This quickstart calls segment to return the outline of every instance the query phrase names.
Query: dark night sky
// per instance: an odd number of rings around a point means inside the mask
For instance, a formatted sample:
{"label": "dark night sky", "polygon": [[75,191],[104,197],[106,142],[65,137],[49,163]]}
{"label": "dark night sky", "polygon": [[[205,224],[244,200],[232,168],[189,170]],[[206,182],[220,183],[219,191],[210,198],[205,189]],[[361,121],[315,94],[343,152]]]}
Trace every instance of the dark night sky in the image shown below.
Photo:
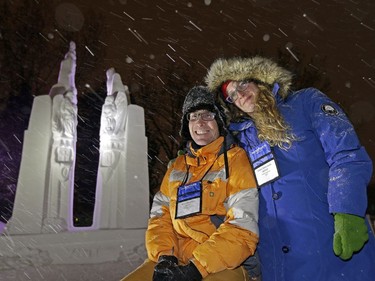
{"label": "dark night sky", "polygon": [[[26,66],[33,57],[29,54],[48,53],[53,59],[49,59],[50,71],[40,71],[37,81],[43,81],[42,86],[33,89],[33,95],[47,94],[52,85],[56,83],[60,63],[69,46],[69,40],[77,40],[77,67],[76,82],[79,94],[90,93],[91,89],[99,89],[105,82],[105,71],[113,66],[134,95],[142,84],[151,83],[155,92],[166,87],[165,73],[171,65],[187,73],[190,84],[201,83],[208,68],[215,58],[252,54],[260,54],[278,59],[280,52],[289,57],[288,67],[297,74],[303,70],[314,72],[323,80],[330,82],[330,87],[325,87],[324,92],[343,107],[352,121],[361,140],[371,157],[375,159],[375,86],[375,2],[371,0],[219,0],[194,0],[189,1],[163,0],[142,1],[138,0],[73,0],[69,1],[47,0],[29,0],[29,8],[40,11],[38,20],[43,22],[36,29],[32,43],[26,42],[29,53],[17,54]],[[9,88],[13,79],[25,78],[21,73],[5,74],[10,65],[0,53],[0,94],[18,90]],[[35,25],[34,20],[15,16],[21,0],[4,0],[15,10],[12,16],[0,9],[0,18],[20,24]],[[26,38],[21,30],[2,31],[0,38],[3,47],[17,38]],[[145,109],[146,114],[159,104],[150,104]],[[1,111],[8,106],[4,99],[0,99]],[[323,83],[318,81],[307,86],[320,87]],[[375,185],[374,175],[370,184]]]}
{"label": "dark night sky", "polygon": [[92,84],[101,76],[105,79],[104,70],[112,65],[122,75],[124,82],[131,86],[143,82],[136,77],[127,82],[127,77],[134,77],[133,73],[148,68],[155,77],[161,78],[160,69],[166,64],[170,63],[193,70],[198,83],[202,79],[213,60],[218,57],[240,55],[243,51],[251,53],[259,52],[275,58],[280,50],[289,54],[296,67],[303,65],[318,72],[330,81],[330,88],[325,92],[333,99],[342,105],[354,124],[363,144],[375,160],[375,134],[371,132],[375,126],[375,43],[375,2],[371,0],[338,1],[320,1],[310,0],[294,1],[258,0],[214,1],[128,1],[94,1],[89,6],[85,0],[71,1],[80,13],[69,13],[69,5],[62,1],[56,1],[56,14],[61,16],[57,23],[62,28],[63,21],[79,26],[83,23],[78,32],[82,32],[85,28],[86,12],[92,9],[100,16],[103,24],[103,30],[97,44],[104,48],[104,54],[92,69],[99,74],[87,83]]}

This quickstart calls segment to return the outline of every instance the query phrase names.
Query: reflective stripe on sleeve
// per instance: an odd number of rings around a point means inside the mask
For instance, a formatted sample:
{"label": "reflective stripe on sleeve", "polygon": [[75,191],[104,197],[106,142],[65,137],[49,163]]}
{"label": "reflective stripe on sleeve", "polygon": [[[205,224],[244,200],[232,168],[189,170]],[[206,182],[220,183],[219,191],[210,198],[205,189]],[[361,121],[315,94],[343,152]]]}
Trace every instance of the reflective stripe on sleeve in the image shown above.
{"label": "reflective stripe on sleeve", "polygon": [[228,211],[233,214],[233,218],[230,220],[228,222],[248,230],[258,235],[259,237],[258,220],[258,211],[259,205],[258,196],[258,192],[257,188],[250,188],[236,193],[228,197],[227,205],[225,204]]}
{"label": "reflective stripe on sleeve", "polygon": [[187,176],[186,182],[188,182],[189,181],[191,177],[191,173],[188,173],[188,175],[186,175],[186,171],[172,170],[169,177],[169,181],[170,183],[173,182],[178,181],[182,182],[185,177]]}
{"label": "reflective stripe on sleeve", "polygon": [[152,207],[150,213],[150,218],[163,216],[162,215],[162,206],[170,207],[169,206],[169,197],[166,196],[159,191],[159,192],[156,193],[154,197]]}

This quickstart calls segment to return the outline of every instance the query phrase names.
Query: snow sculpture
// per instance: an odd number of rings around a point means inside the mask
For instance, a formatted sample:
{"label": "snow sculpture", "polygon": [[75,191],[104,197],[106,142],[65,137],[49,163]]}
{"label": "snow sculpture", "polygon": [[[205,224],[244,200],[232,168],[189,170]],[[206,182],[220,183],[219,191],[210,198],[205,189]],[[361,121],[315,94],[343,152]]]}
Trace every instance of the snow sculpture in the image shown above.
{"label": "snow sculpture", "polygon": [[77,90],[75,84],[76,58],[76,45],[71,41],[69,50],[61,64],[57,84],[53,85],[49,94],[35,97],[28,128],[25,132],[21,164],[12,217],[6,226],[4,234],[0,236],[0,249],[2,264],[0,271],[29,265],[54,264],[97,263],[124,260],[124,266],[131,270],[142,262],[146,256],[144,249],[144,234],[146,229],[149,209],[149,200],[147,146],[143,108],[128,103],[127,97],[129,90],[122,82],[120,75],[111,67],[107,72],[107,95],[102,110],[100,134],[100,156],[97,176],[96,197],[94,212],[93,225],[89,227],[74,227],[73,220],[74,171],[76,155],[77,127]]}
{"label": "snow sculpture", "polygon": [[[123,149],[123,141],[125,137],[125,122],[127,115],[127,108],[128,104],[126,96],[127,87],[123,85],[119,74],[115,73],[114,69],[112,68],[107,71],[107,96],[104,104],[102,108],[100,135],[100,142],[101,146],[100,157],[101,166],[109,167],[113,166],[112,171],[116,162],[117,163],[119,159],[119,155]],[[113,151],[112,147],[115,148]]]}
{"label": "snow sculpture", "polygon": [[[112,67],[107,72],[107,95],[102,110],[100,134],[100,156],[97,181],[96,194],[96,202],[94,216],[94,228],[104,229],[119,228],[138,228],[147,226],[148,208],[139,208],[140,203],[142,206],[148,205],[148,181],[147,157],[146,151],[147,141],[145,137],[144,125],[144,115],[143,108],[135,105],[128,105],[127,97],[128,91],[128,87],[123,84],[120,76]],[[121,188],[122,184],[125,188]]]}
{"label": "snow sculpture", "polygon": [[42,229],[43,232],[59,232],[73,229],[73,219],[72,215],[73,211],[74,177],[75,158],[77,135],[77,116],[78,112],[77,105],[77,90],[75,85],[76,55],[75,44],[71,41],[69,51],[62,62],[58,79],[58,83],[53,86],[50,92],[52,99],[52,147],[51,152],[49,181],[47,191],[47,208],[45,212]]}
{"label": "snow sculpture", "polygon": [[32,234],[46,232],[59,232],[73,229],[72,217],[74,178],[74,171],[76,140],[77,114],[77,90],[75,86],[76,54],[76,48],[75,43],[71,41],[69,50],[61,64],[57,84],[53,85],[48,96],[38,96],[34,100],[29,126],[25,133],[22,159],[12,217],[6,228],[9,234]]}

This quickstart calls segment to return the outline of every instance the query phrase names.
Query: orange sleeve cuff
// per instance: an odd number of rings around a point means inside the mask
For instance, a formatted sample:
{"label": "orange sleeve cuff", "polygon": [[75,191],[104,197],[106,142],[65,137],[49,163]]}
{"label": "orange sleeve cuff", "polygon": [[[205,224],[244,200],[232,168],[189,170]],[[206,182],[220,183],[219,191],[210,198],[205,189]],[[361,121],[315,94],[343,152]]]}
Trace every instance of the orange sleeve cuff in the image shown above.
{"label": "orange sleeve cuff", "polygon": [[194,258],[190,260],[192,261],[190,262],[193,262],[196,267],[199,271],[202,276],[202,278],[204,278],[209,274],[205,268],[199,263],[199,261]]}

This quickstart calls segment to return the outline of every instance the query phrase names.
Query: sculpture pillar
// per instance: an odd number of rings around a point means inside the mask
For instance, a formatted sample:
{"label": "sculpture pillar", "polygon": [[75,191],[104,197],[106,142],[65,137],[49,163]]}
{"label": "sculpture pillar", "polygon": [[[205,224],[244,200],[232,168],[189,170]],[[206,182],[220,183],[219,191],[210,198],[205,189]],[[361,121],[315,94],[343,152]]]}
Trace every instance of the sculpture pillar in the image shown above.
{"label": "sculpture pillar", "polygon": [[147,142],[145,135],[144,120],[144,113],[141,107],[134,105],[128,105],[127,97],[128,91],[127,87],[122,83],[120,75],[112,68],[107,71],[107,95],[102,110],[100,133],[100,155],[97,180],[96,193],[96,201],[94,215],[94,228],[103,229],[129,228],[146,227],[148,215],[149,190],[148,185]]}
{"label": "sculpture pillar", "polygon": [[12,234],[52,232],[59,232],[74,228],[72,215],[74,184],[74,171],[77,131],[77,90],[75,85],[76,57],[76,48],[75,43],[71,41],[69,50],[61,64],[57,83],[51,89],[49,95],[37,96],[34,100],[28,129],[25,133],[21,164],[13,212],[11,219],[7,226],[7,233]]}
{"label": "sculpture pillar", "polygon": [[59,232],[73,229],[73,214],[74,174],[77,134],[77,116],[78,112],[77,105],[77,90],[75,84],[76,58],[76,45],[71,41],[69,50],[62,62],[57,84],[52,87],[50,94],[53,100],[52,115],[52,143],[50,163],[50,170],[48,186],[46,197],[46,211],[43,223],[43,232]]}

